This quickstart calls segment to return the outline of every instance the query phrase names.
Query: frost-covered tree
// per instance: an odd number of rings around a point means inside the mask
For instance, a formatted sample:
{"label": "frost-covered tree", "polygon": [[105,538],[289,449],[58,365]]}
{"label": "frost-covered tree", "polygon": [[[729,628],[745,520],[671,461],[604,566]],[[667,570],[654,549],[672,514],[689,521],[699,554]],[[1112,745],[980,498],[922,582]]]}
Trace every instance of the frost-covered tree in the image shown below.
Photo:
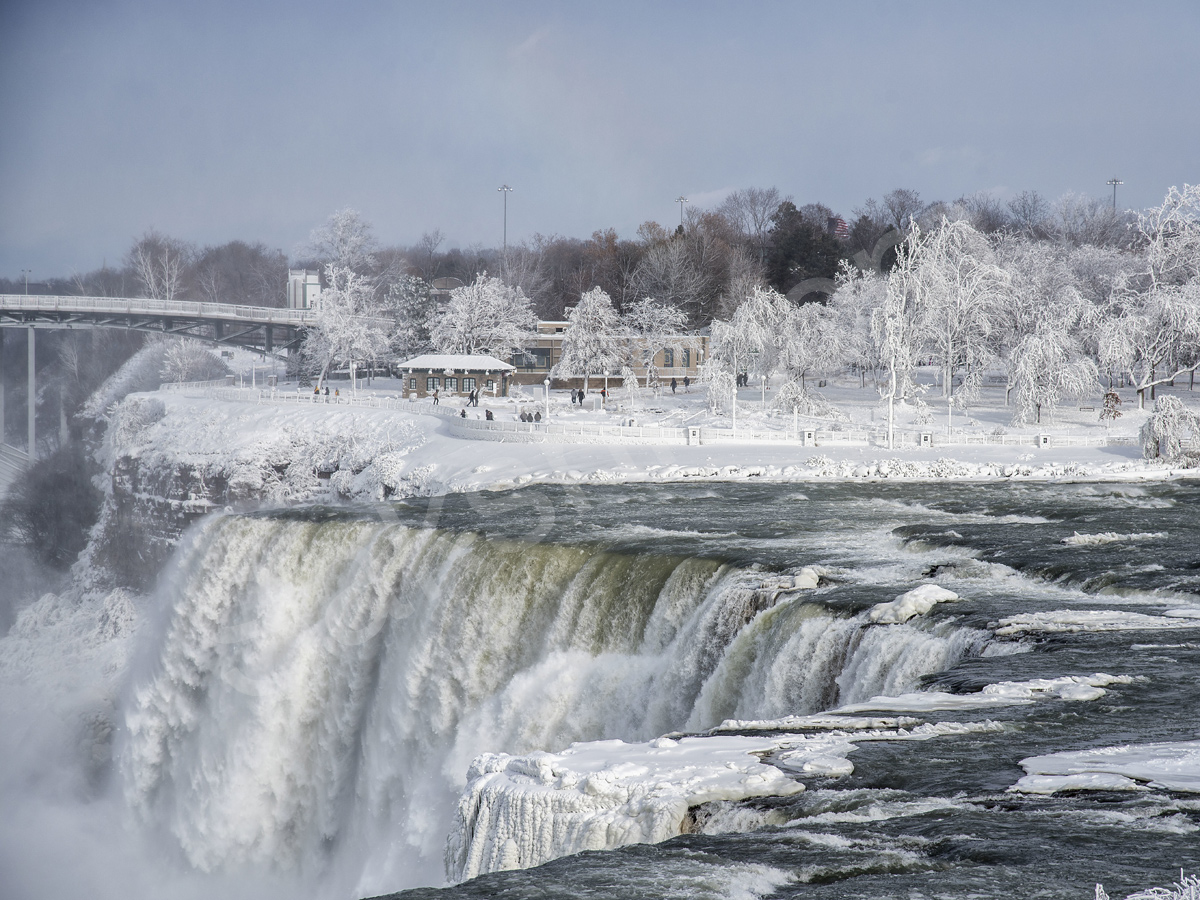
{"label": "frost-covered tree", "polygon": [[376,302],[372,281],[350,269],[329,264],[325,271],[327,286],[322,292],[319,304],[315,312],[315,321],[305,341],[305,353],[318,375],[318,387],[323,383],[330,369],[337,363],[352,364],[373,361],[387,352],[389,345],[389,322]]}
{"label": "frost-covered tree", "polygon": [[922,344],[922,336],[918,318],[914,246],[910,243],[900,247],[896,264],[886,278],[882,292],[874,284],[873,291],[880,301],[871,313],[871,337],[881,366],[887,373],[887,380],[879,386],[879,394],[887,403],[887,428],[889,449],[894,447],[895,415],[895,402],[912,394],[915,386],[913,375]]}
{"label": "frost-covered tree", "polygon": [[163,352],[160,376],[163,381],[176,383],[189,381],[206,380],[220,377],[229,371],[228,366],[210,352],[204,345],[197,341],[183,338],[169,340]]}
{"label": "frost-covered tree", "polygon": [[684,334],[687,317],[682,310],[658,302],[650,298],[646,298],[630,306],[623,317],[624,327],[630,338],[635,355],[647,372],[648,378],[652,378],[654,360],[660,352],[669,349],[680,353],[685,345],[690,346],[692,342]]}
{"label": "frost-covered tree", "polygon": [[1145,271],[1126,279],[1114,305],[1120,311],[1101,326],[1099,346],[1102,363],[1129,373],[1137,388],[1140,406],[1144,408],[1147,390],[1154,400],[1154,387],[1169,382],[1200,365],[1200,186],[1185,186],[1182,191],[1172,187],[1161,205],[1137,216],[1136,229],[1144,255]]}
{"label": "frost-covered tree", "polygon": [[450,300],[443,309],[432,318],[430,326],[430,340],[438,352],[468,354],[485,353],[502,359],[516,353],[529,342],[536,329],[536,321],[528,299],[520,289],[508,286],[500,279],[483,272],[470,284],[452,290]]}
{"label": "frost-covered tree", "polygon": [[1137,390],[1140,408],[1144,408],[1147,391],[1154,400],[1154,387],[1171,382],[1200,365],[1200,279],[1194,279],[1183,285],[1157,284],[1144,293],[1128,295],[1123,311],[1116,317],[1106,320],[1099,329],[1099,350],[1101,363],[1112,370],[1128,372]]}
{"label": "frost-covered tree", "polygon": [[560,361],[552,368],[551,376],[558,378],[582,377],[584,394],[588,392],[589,378],[593,375],[616,370],[621,364],[625,350],[624,331],[620,318],[613,307],[611,297],[604,291],[597,287],[583,293],[577,305],[567,310],[568,324],[563,333]]}
{"label": "frost-covered tree", "polygon": [[1157,398],[1153,411],[1142,427],[1140,434],[1144,456],[1149,459],[1163,457],[1170,459],[1179,456],[1183,448],[1183,442],[1200,434],[1200,416],[1185,407],[1177,397],[1168,395]]}
{"label": "frost-covered tree", "polygon": [[861,383],[865,387],[867,370],[877,371],[880,365],[878,347],[873,339],[872,322],[876,311],[884,304],[888,279],[874,272],[860,270],[848,261],[842,261],[835,279],[836,287],[828,303],[837,321],[839,347],[843,364],[857,368]]}
{"label": "frost-covered tree", "polygon": [[325,265],[333,265],[340,269],[348,269],[360,274],[366,273],[376,265],[374,253],[377,248],[371,225],[363,219],[359,212],[349,207],[332,214],[325,224],[311,232],[308,245],[303,252]]}
{"label": "frost-covered tree", "polygon": [[827,372],[839,366],[845,358],[844,340],[846,336],[835,312],[824,304],[808,303],[795,306],[788,303],[782,310],[778,339],[779,344],[778,364],[785,376],[785,381],[776,397],[776,405],[790,411],[816,415],[829,413],[829,404],[811,389],[807,382],[808,377]]}
{"label": "frost-covered tree", "polygon": [[1149,268],[1149,275],[1153,285],[1183,285],[1200,276],[1200,185],[1185,185],[1182,190],[1172,186],[1160,206],[1149,209],[1138,215],[1136,226]]}
{"label": "frost-covered tree", "polygon": [[915,265],[907,287],[916,303],[930,356],[937,362],[942,372],[942,392],[946,400],[949,420],[955,399],[954,378],[961,373],[963,387],[959,402],[967,400],[980,382],[984,366],[992,356],[991,334],[995,326],[996,306],[1002,303],[1009,284],[1009,275],[996,264],[989,242],[965,221],[950,222],[944,218],[937,228],[927,233],[915,227],[909,239]]}
{"label": "frost-covered tree", "polygon": [[1096,387],[1098,372],[1095,361],[1084,355],[1078,342],[1067,331],[1048,322],[1044,328],[1023,336],[1012,349],[1009,361],[1009,378],[1017,400],[1017,410],[1013,422],[1026,423],[1032,419],[1040,424],[1043,407],[1052,412],[1062,398],[1083,396]]}
{"label": "frost-covered tree", "polygon": [[431,348],[429,323],[438,306],[426,282],[419,278],[405,274],[399,276],[390,284],[382,306],[384,314],[393,320],[391,339],[392,350],[401,357],[413,356]]}

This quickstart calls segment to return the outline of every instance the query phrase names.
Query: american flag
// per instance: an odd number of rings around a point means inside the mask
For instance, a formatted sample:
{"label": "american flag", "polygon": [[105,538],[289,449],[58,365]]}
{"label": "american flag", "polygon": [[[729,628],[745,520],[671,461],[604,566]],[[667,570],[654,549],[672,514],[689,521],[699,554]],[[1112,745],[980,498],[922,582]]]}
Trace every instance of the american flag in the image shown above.
{"label": "american flag", "polygon": [[832,235],[841,240],[847,240],[850,234],[849,227],[845,220],[839,217],[830,217],[828,220],[828,230]]}

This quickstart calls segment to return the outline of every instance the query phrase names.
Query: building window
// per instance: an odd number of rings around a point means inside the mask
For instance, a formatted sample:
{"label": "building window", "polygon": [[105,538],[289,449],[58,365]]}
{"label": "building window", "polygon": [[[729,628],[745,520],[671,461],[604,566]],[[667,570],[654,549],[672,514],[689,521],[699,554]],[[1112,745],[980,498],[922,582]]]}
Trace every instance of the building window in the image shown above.
{"label": "building window", "polygon": [[470,392],[476,389],[476,379],[472,377],[465,377],[462,381],[462,388],[464,392]]}
{"label": "building window", "polygon": [[417,377],[409,377],[409,387],[412,391],[417,389]]}
{"label": "building window", "polygon": [[689,368],[691,365],[691,354],[690,349],[684,349],[682,352],[682,364],[684,368]]}
{"label": "building window", "polygon": [[491,379],[486,379],[485,386],[488,391],[494,391],[494,381]]}
{"label": "building window", "polygon": [[458,377],[445,377],[445,388],[447,392],[457,392],[458,388]]}
{"label": "building window", "polygon": [[426,379],[426,391],[431,392],[439,388],[440,382],[438,377],[431,376]]}
{"label": "building window", "polygon": [[663,364],[664,368],[674,368],[674,350],[669,348],[663,350]]}

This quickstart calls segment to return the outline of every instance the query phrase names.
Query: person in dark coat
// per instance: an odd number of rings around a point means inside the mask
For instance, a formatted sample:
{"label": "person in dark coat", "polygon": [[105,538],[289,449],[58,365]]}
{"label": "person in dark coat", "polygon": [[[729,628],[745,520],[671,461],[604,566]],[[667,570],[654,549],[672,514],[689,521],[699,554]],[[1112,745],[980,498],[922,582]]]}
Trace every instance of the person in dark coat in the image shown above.
{"label": "person in dark coat", "polygon": [[485,419],[488,421],[493,421],[494,417],[492,411],[488,408],[485,412]]}
{"label": "person in dark coat", "polygon": [[670,386],[673,396],[676,392],[677,386],[677,380],[673,377],[670,382]]}

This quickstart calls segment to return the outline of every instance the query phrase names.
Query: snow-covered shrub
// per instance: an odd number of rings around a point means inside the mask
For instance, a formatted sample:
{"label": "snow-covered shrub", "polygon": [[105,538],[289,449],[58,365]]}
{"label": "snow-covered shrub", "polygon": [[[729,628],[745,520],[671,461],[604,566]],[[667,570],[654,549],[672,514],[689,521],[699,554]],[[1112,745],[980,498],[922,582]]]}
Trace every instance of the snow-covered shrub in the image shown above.
{"label": "snow-covered shrub", "polygon": [[1119,396],[1115,391],[1110,390],[1105,393],[1103,400],[1103,408],[1100,414],[1100,420],[1114,420],[1122,415],[1119,408],[1121,404],[1121,400]]}
{"label": "snow-covered shrub", "polygon": [[162,354],[161,377],[164,381],[175,382],[198,381],[215,379],[223,376],[229,372],[229,366],[214,355],[199,341],[181,338],[165,342],[165,349]]}
{"label": "snow-covered shrub", "polygon": [[1141,429],[1140,435],[1144,457],[1148,459],[1163,457],[1170,459],[1180,456],[1184,440],[1200,432],[1200,416],[1186,408],[1177,397],[1168,395],[1157,398],[1153,411]]}

